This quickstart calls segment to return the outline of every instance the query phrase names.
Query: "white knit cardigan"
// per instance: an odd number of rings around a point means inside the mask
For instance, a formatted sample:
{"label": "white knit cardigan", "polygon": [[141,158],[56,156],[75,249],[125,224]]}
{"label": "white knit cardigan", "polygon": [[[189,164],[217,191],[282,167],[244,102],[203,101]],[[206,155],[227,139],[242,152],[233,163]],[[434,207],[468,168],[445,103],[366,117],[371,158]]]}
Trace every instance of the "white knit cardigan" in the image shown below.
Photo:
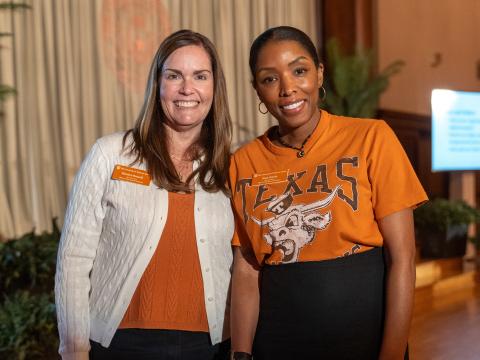
{"label": "white knit cardigan", "polygon": [[[121,153],[123,133],[117,133],[97,140],[83,162],[77,174],[70,194],[59,248],[55,281],[55,291],[60,344],[59,352],[63,359],[88,359],[89,338],[108,347],[124,315],[140,279],[156,248],[162,233],[168,213],[168,192],[152,184],[148,186],[110,179],[115,165],[131,166],[133,158]],[[230,242],[235,228],[229,199],[222,192],[208,193],[196,185],[194,215],[197,244],[202,274],[206,310],[211,340],[213,344],[220,342],[228,329],[227,311],[228,292],[231,275],[232,253]],[[144,165],[132,165],[144,170]]]}

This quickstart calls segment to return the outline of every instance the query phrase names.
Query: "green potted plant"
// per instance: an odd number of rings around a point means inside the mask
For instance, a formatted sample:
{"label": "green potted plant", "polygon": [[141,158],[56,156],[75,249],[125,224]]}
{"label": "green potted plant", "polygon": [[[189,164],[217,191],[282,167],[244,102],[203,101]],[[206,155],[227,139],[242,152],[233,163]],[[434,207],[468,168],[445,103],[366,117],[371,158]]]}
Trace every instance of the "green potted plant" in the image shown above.
{"label": "green potted plant", "polygon": [[0,359],[21,360],[25,359],[34,360],[39,359],[43,360],[58,359],[58,336],[53,289],[57,250],[60,237],[60,231],[53,219],[53,231],[49,233],[35,234],[33,231],[17,239],[13,239],[0,243]]}
{"label": "green potted plant", "polygon": [[437,198],[416,209],[414,213],[415,227],[417,231],[417,239],[420,246],[420,253],[422,258],[441,258],[460,257],[465,254],[468,232],[468,225],[480,221],[480,211],[470,206],[463,201],[459,200],[449,200],[441,198]]}
{"label": "green potted plant", "polygon": [[403,61],[397,60],[378,73],[374,73],[375,62],[372,50],[365,50],[359,49],[353,55],[349,56],[342,54],[337,40],[333,38],[327,41],[326,48],[326,64],[327,68],[325,86],[326,94],[324,102],[320,105],[332,114],[356,117],[371,118],[375,116],[378,106],[380,95],[387,89],[390,77],[399,72],[404,65]]}

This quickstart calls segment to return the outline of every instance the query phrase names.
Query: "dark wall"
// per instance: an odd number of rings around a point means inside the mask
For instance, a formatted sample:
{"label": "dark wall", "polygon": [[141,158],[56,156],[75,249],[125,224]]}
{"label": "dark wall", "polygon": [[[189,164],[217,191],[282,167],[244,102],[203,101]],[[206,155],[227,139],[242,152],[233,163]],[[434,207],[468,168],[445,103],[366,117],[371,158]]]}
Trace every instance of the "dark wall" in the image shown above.
{"label": "dark wall", "polygon": [[403,146],[421,182],[430,198],[435,197],[444,197],[448,198],[449,186],[449,172],[431,172],[431,120],[429,116],[416,115],[385,110],[379,112],[378,117],[385,120],[393,129]]}
{"label": "dark wall", "polygon": [[319,2],[322,34],[318,37],[325,43],[329,38],[334,37],[338,40],[344,52],[348,54],[353,53],[357,47],[371,48],[373,44],[373,5],[372,0],[324,0]]}

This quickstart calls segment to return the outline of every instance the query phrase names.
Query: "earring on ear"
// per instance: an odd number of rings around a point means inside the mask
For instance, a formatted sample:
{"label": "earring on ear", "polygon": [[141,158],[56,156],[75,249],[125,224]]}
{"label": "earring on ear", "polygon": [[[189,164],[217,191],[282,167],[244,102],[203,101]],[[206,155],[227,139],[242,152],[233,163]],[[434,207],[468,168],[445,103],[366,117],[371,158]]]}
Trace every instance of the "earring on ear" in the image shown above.
{"label": "earring on ear", "polygon": [[[327,93],[326,92],[325,87],[324,89],[323,84],[319,90],[319,94],[321,102],[323,102],[326,98]],[[322,94],[322,89],[323,91],[323,97]]]}
{"label": "earring on ear", "polygon": [[[261,101],[260,101],[258,105],[258,109],[260,113],[265,115],[266,114],[268,113],[268,109],[267,109],[265,104]],[[265,111],[262,111],[261,105],[263,104],[265,107]]]}

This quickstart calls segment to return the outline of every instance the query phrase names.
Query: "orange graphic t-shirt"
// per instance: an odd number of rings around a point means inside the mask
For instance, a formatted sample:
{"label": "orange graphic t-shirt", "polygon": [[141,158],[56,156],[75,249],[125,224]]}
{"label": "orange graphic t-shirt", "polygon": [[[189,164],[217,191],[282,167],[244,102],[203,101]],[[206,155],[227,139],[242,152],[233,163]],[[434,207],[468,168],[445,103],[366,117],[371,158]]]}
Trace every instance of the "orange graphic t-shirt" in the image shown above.
{"label": "orange graphic t-shirt", "polygon": [[304,148],[305,155],[299,159],[296,150],[275,145],[268,139],[267,132],[233,154],[230,170],[230,182],[236,219],[236,231],[232,245],[252,247],[259,264],[275,264],[332,259],[371,249],[383,245],[383,239],[378,227],[378,220],[388,215],[406,208],[414,207],[428,199],[402,147],[390,127],[383,120],[359,119],[331,115],[322,110],[320,121]]}

